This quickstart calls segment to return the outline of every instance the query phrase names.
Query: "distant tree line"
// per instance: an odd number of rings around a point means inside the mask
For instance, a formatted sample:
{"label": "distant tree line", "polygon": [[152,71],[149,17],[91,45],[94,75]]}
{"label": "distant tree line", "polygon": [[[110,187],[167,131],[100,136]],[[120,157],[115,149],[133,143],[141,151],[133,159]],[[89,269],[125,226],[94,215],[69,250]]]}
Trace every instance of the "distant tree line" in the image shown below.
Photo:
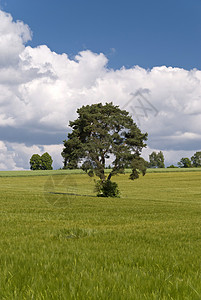
{"label": "distant tree line", "polygon": [[[186,168],[197,167],[201,167],[201,152],[196,152],[191,158],[185,157],[181,158],[181,159],[177,164],[177,166],[173,165],[171,165],[167,168]],[[164,155],[162,151],[161,151],[157,153],[154,150],[149,156],[149,162],[147,162],[147,167],[150,168],[165,168],[164,160]]]}
{"label": "distant tree line", "polygon": [[186,168],[197,167],[201,167],[201,152],[197,151],[199,152],[197,152],[190,158],[192,159],[186,158],[188,157],[183,158],[178,162],[178,166],[181,168]]}
{"label": "distant tree line", "polygon": [[[53,161],[51,156],[50,156],[47,152],[42,155],[37,154],[33,154],[30,160],[30,169],[33,170],[53,170],[52,165]],[[177,166],[173,165],[173,164],[167,167],[168,168],[184,168],[201,167],[201,152],[197,151],[191,158],[185,157],[181,158],[179,162],[178,161]],[[165,160],[164,155],[162,151],[157,152],[153,151],[149,156],[149,162],[145,160],[145,164],[147,168],[165,168],[165,164],[164,162]],[[131,164],[128,162],[129,163],[125,164],[125,168],[132,168]],[[112,165],[108,165],[105,169],[112,169],[113,167]],[[78,169],[78,165],[76,165],[75,168]]]}

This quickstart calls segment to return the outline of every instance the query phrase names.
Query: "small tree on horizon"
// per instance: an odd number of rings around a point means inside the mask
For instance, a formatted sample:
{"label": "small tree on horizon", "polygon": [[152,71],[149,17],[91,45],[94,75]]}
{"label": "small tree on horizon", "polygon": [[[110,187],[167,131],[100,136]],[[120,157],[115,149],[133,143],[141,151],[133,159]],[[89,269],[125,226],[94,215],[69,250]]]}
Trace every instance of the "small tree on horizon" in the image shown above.
{"label": "small tree on horizon", "polygon": [[41,168],[41,156],[38,154],[33,154],[30,160],[30,169],[33,170],[40,170]]}
{"label": "small tree on horizon", "polygon": [[191,162],[189,158],[180,158],[182,159],[178,162],[178,166],[181,168],[188,168],[192,167]]}
{"label": "small tree on horizon", "polygon": [[51,170],[53,169],[52,166],[53,161],[51,156],[46,152],[41,156],[41,169],[44,170]]}
{"label": "small tree on horizon", "polygon": [[149,166],[151,168],[165,168],[164,160],[164,156],[162,151],[161,151],[157,153],[154,150],[149,156],[149,161],[150,159]]}
{"label": "small tree on horizon", "polygon": [[[132,118],[127,111],[121,109],[111,103],[106,103],[104,106],[102,103],[83,106],[77,110],[78,118],[74,121],[69,122],[72,129],[72,132],[68,134],[68,139],[64,141],[64,148],[62,152],[62,155],[64,159],[64,168],[77,168],[80,163],[82,168],[89,176],[97,175],[100,179],[98,184],[100,192],[105,186],[105,190],[111,189],[115,186],[105,182],[111,180],[111,177],[119,173],[123,173],[126,165],[130,164],[132,167],[132,171],[130,177],[133,180],[139,177],[140,171],[144,176],[146,172],[146,165],[144,159],[140,157],[142,149],[147,145],[143,142],[147,140],[147,133],[143,134],[134,122]],[[115,157],[112,163],[112,169],[107,177],[105,173],[106,160],[111,157]],[[106,196],[107,196],[107,193],[102,193]]]}
{"label": "small tree on horizon", "polygon": [[52,170],[52,163],[53,161],[51,156],[46,152],[44,154],[40,156],[39,154],[33,154],[30,160],[30,169],[33,170]]}

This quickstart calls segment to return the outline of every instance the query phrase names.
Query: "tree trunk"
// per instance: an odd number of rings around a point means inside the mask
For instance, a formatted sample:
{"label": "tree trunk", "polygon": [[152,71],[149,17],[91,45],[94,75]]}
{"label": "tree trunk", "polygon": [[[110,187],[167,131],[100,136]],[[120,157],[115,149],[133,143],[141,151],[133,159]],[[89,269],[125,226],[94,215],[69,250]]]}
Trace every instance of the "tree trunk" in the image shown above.
{"label": "tree trunk", "polygon": [[107,180],[109,181],[110,180],[112,176],[112,172],[110,172],[110,174],[108,176]]}

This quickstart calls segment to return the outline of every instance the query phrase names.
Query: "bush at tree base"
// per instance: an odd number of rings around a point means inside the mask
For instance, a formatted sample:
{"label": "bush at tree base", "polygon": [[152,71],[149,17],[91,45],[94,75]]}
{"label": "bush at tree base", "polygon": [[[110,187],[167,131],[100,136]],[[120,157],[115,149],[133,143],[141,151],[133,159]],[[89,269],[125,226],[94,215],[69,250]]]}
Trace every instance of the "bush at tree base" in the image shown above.
{"label": "bush at tree base", "polygon": [[100,180],[99,179],[96,183],[95,187],[95,191],[98,192],[97,196],[100,197],[120,197],[120,192],[118,186],[116,182],[113,182],[109,180],[104,181]]}

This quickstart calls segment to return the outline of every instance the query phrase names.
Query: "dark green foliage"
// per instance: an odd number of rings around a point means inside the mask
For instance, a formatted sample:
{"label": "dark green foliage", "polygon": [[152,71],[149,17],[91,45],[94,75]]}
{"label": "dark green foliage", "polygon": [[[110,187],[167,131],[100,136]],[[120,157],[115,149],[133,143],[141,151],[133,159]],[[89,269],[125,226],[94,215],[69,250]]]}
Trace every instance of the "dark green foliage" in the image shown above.
{"label": "dark green foliage", "polygon": [[30,160],[30,169],[33,170],[52,170],[52,163],[53,161],[50,155],[46,152],[41,156],[37,154],[33,154]]}
{"label": "dark green foliage", "polygon": [[180,158],[182,159],[178,162],[178,166],[181,168],[188,168],[192,167],[191,162],[189,158]]}
{"label": "dark green foliage", "polygon": [[140,157],[133,159],[132,163],[131,161],[132,172],[130,176],[130,179],[134,180],[135,179],[139,178],[140,171],[144,177],[145,173],[146,175],[146,169],[147,169],[146,165],[146,161],[141,157]]}
{"label": "dark green foliage", "polygon": [[179,167],[175,166],[173,164],[167,167],[168,168],[177,168]]}
{"label": "dark green foliage", "polygon": [[98,194],[96,195],[99,197],[118,197],[120,196],[120,192],[118,188],[118,186],[116,182],[111,182],[113,181],[109,180],[104,181],[100,180],[98,181],[97,181],[95,186],[95,190]]}
{"label": "dark green foliage", "polygon": [[33,154],[30,160],[30,169],[33,170],[40,170],[41,168],[41,159],[40,155],[36,154]]}
{"label": "dark green foliage", "polygon": [[161,151],[157,153],[155,151],[153,152],[149,155],[150,164],[149,162],[149,167],[152,168],[163,168],[165,167],[164,160],[164,156],[162,151]]}
{"label": "dark green foliage", "polygon": [[62,154],[64,161],[64,168],[77,168],[80,163],[82,169],[91,176],[96,175],[104,182],[106,181],[105,168],[106,164],[106,160],[112,156],[114,159],[112,163],[112,169],[107,179],[110,180],[112,176],[118,173],[123,173],[125,168],[129,165],[133,170],[130,179],[138,178],[137,174],[141,171],[144,175],[146,171],[146,165],[144,160],[140,158],[141,150],[147,145],[143,142],[147,140],[147,133],[143,134],[134,122],[132,118],[127,111],[121,109],[111,103],[107,103],[104,105],[101,103],[91,105],[83,106],[77,110],[78,118],[69,124],[72,129],[72,132],[68,134],[68,140],[64,140],[64,148]]}
{"label": "dark green foliage", "polygon": [[193,167],[201,167],[201,152],[196,152],[191,158],[192,163]]}
{"label": "dark green foliage", "polygon": [[47,153],[44,153],[41,157],[41,169],[44,170],[51,170],[53,169],[52,166],[53,161],[50,155],[46,152]]}
{"label": "dark green foliage", "polygon": [[[64,140],[64,144],[65,148],[62,153],[62,155],[64,159],[64,169],[77,169],[78,167],[79,156],[80,148],[80,141],[78,137],[74,136],[70,137],[72,138],[69,138],[67,143],[66,145]],[[68,136],[69,137],[70,133]]]}

